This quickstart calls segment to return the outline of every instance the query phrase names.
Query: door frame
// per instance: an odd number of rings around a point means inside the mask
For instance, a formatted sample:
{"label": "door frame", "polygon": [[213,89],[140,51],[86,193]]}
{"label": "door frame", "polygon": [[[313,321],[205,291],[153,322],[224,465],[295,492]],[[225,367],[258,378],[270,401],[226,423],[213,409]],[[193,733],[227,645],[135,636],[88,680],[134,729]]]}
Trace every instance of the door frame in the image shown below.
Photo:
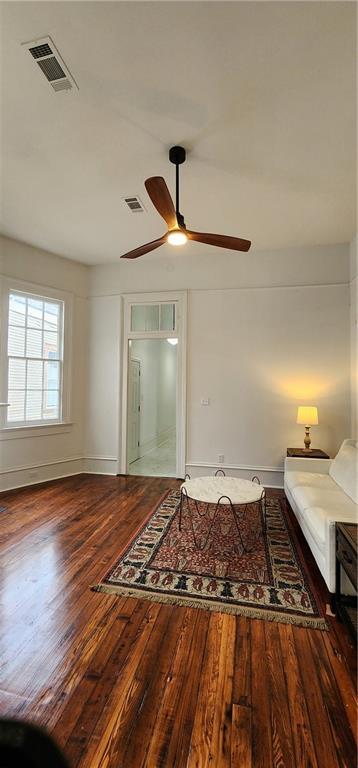
{"label": "door frame", "polygon": [[[123,329],[121,358],[122,362],[122,375],[121,379],[122,399],[121,417],[119,428],[119,442],[121,449],[117,472],[121,474],[127,474],[128,470],[127,441],[128,423],[128,388],[129,368],[128,341],[134,340],[178,338],[177,353],[176,420],[176,476],[183,479],[185,475],[186,451],[186,371],[187,349],[187,291],[175,292],[169,291],[167,292],[160,292],[125,294],[121,296],[122,304]],[[174,331],[146,331],[137,332],[131,331],[131,306],[138,304],[157,304],[160,303],[176,303],[176,327]]]}

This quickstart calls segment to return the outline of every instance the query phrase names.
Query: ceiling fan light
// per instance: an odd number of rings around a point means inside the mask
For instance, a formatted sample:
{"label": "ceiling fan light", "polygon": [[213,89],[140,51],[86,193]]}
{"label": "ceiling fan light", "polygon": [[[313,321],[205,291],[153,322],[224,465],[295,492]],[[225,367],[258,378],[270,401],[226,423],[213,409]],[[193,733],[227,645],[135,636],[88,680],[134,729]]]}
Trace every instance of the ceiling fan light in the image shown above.
{"label": "ceiling fan light", "polygon": [[185,244],[186,241],[187,243],[187,235],[181,230],[171,230],[168,235],[167,240],[169,244],[177,246]]}

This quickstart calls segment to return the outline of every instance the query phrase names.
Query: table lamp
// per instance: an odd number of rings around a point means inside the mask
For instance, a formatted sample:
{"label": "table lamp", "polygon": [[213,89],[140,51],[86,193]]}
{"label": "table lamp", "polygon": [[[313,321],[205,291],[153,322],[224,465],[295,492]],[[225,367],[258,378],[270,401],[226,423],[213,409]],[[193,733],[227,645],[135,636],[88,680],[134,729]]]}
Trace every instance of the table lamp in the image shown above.
{"label": "table lamp", "polygon": [[297,414],[297,424],[305,425],[305,436],[304,441],[305,449],[308,450],[310,449],[311,440],[310,435],[310,426],[318,425],[318,414],[317,407],[313,406],[299,406]]}

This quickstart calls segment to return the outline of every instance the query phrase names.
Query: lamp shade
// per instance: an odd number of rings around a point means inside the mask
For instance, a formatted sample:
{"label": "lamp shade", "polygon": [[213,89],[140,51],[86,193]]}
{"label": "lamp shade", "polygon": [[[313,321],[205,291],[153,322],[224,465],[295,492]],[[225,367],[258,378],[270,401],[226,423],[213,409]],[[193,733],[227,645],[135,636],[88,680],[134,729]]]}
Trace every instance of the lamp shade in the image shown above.
{"label": "lamp shade", "polygon": [[318,424],[318,412],[317,407],[313,406],[299,406],[297,414],[297,424],[308,425],[312,426]]}

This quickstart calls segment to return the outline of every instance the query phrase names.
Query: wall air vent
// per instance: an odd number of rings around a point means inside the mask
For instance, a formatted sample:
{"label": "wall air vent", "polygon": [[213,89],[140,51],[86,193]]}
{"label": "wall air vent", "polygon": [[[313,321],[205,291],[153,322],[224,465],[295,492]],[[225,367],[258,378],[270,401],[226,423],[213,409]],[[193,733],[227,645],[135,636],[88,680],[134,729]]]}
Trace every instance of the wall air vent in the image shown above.
{"label": "wall air vent", "polygon": [[146,211],[143,204],[138,196],[134,196],[132,197],[127,197],[123,198],[124,202],[125,202],[132,213],[142,212]]}
{"label": "wall air vent", "polygon": [[47,37],[28,42],[22,44],[29,52],[40,69],[55,92],[72,90],[74,88],[78,89],[78,85],[71,74],[50,37]]}

